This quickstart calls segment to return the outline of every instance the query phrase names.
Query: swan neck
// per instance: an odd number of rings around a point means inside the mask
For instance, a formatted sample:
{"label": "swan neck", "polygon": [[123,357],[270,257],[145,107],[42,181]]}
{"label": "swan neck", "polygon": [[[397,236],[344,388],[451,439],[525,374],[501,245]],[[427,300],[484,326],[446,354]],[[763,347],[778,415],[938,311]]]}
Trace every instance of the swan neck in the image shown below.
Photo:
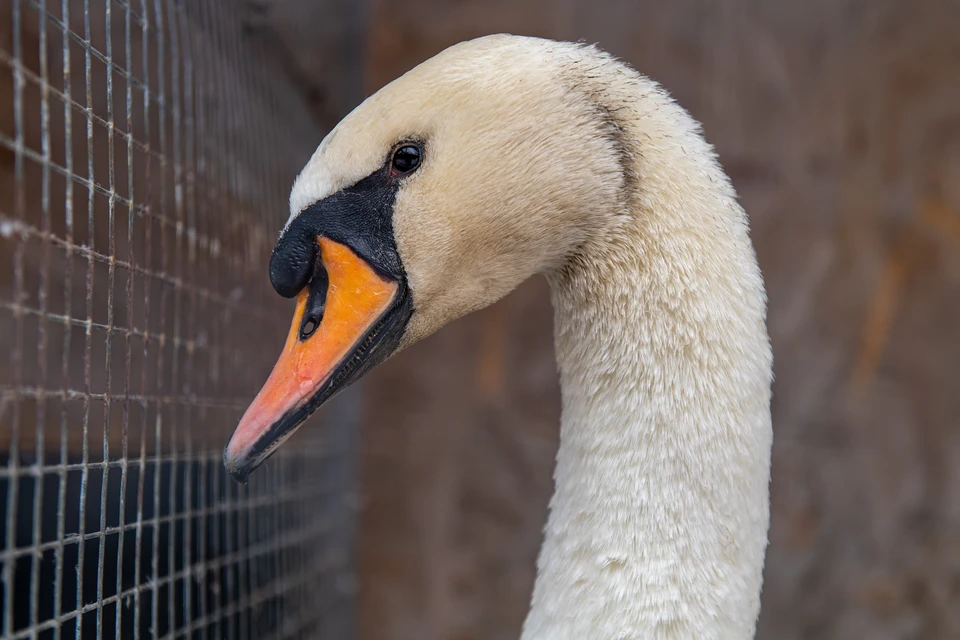
{"label": "swan neck", "polygon": [[617,226],[557,273],[549,275],[555,312],[555,335],[563,408],[555,484],[530,612],[522,640],[681,638],[753,638],[757,618],[769,519],[771,353],[765,327],[765,296],[744,216],[709,149],[692,127],[689,135],[674,135],[675,149],[666,141],[642,154],[637,170],[643,189]]}

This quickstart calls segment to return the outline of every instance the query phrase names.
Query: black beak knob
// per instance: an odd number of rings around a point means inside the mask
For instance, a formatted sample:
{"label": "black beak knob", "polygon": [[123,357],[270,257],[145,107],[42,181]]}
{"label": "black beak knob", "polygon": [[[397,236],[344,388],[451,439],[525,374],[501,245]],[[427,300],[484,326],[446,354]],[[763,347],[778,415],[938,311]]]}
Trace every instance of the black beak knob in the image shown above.
{"label": "black beak knob", "polygon": [[315,237],[311,234],[305,233],[302,227],[292,226],[280,239],[272,252],[269,269],[269,275],[272,286],[278,294],[286,298],[293,298],[308,284],[313,273],[319,250]]}

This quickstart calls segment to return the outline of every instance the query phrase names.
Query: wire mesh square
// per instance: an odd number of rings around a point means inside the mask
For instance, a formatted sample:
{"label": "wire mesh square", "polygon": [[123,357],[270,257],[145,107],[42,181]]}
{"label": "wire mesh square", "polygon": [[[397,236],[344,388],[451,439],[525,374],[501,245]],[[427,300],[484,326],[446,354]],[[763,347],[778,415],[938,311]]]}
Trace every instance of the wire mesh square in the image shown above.
{"label": "wire mesh square", "polygon": [[289,183],[321,136],[294,90],[247,48],[231,3],[165,0],[11,0],[0,16],[0,351],[9,354],[0,371],[0,627],[3,638],[249,638],[350,637],[352,628],[353,393],[344,393],[325,428],[307,428],[243,488],[229,481],[222,470],[221,448],[279,352],[290,312],[269,289],[265,268],[275,233],[282,226]]}

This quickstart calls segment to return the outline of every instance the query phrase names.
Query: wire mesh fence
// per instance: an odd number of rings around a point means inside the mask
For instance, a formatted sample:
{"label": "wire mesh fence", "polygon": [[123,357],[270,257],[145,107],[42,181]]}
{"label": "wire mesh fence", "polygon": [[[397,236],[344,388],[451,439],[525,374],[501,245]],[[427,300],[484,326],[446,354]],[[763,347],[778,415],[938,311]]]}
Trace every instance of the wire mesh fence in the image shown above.
{"label": "wire mesh fence", "polygon": [[246,45],[231,3],[164,0],[11,0],[3,4],[0,23],[0,352],[0,461],[0,632],[4,638],[170,637],[250,638],[349,637],[352,632],[354,574],[352,554],[353,394],[348,392],[328,411],[329,424],[307,427],[243,488],[225,479],[221,448],[278,354],[292,312],[271,292],[264,267],[285,213],[288,185],[321,136],[292,88]]}

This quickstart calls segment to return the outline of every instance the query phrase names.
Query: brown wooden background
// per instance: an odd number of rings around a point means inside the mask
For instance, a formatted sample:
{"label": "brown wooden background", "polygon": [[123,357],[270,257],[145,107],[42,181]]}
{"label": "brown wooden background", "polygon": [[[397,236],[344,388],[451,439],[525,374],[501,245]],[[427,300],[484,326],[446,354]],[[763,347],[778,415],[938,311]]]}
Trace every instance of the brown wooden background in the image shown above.
{"label": "brown wooden background", "polygon": [[[366,28],[344,36],[336,22],[353,9],[348,2],[265,1],[256,5],[258,23],[275,33],[321,119],[333,121],[348,108],[349,77],[324,66],[337,36],[360,41],[366,93],[461,39],[499,31],[597,42],[663,83],[702,123],[747,206],[770,297],[769,325],[776,356],[773,521],[759,636],[763,638],[960,638],[960,4],[954,0],[673,1],[575,0],[372,0],[362,21]],[[490,309],[466,318],[387,363],[368,377],[364,431],[361,623],[365,640],[504,640],[516,638],[527,606],[551,481],[559,408],[546,286],[537,279]]]}

